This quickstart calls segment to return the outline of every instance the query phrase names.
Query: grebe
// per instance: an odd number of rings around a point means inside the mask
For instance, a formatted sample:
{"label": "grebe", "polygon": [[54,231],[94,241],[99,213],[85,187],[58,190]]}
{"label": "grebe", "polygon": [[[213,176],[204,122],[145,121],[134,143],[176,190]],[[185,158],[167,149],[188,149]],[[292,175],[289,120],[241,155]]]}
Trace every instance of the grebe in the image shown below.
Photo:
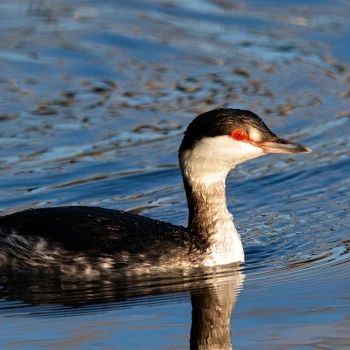
{"label": "grebe", "polygon": [[189,125],[185,132],[179,151],[179,161],[188,203],[189,215],[187,228],[122,211],[92,207],[78,206],[31,209],[0,217],[0,267],[22,270],[32,269],[42,272],[58,272],[70,274],[91,274],[116,273],[128,275],[210,266],[244,262],[244,253],[239,233],[235,229],[232,216],[227,209],[225,191],[225,180],[229,170],[241,163],[268,153],[309,153],[310,149],[301,145],[278,137],[268,128],[259,116],[247,110],[231,109],[216,109],[197,116]]}

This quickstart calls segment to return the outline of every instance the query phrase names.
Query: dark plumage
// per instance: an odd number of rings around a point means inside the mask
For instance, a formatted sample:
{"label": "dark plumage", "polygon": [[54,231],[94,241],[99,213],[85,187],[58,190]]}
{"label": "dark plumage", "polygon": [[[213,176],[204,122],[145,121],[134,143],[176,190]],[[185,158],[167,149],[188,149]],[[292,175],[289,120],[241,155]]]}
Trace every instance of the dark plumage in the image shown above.
{"label": "dark plumage", "polygon": [[230,135],[233,129],[242,128],[246,129],[252,127],[259,131],[262,136],[262,141],[273,141],[278,137],[270,130],[259,116],[249,110],[231,109],[216,109],[199,115],[190,123],[184,134],[184,138],[181,144],[179,151],[180,152],[191,149],[195,146],[197,142],[206,137],[214,137],[222,135]]}
{"label": "dark plumage", "polygon": [[[5,216],[0,217],[0,227],[4,228],[9,232],[18,232],[24,237],[33,237],[44,238],[52,244],[59,244],[61,248],[72,252],[83,253],[91,257],[98,255],[110,255],[122,248],[132,253],[139,251],[139,248],[146,245],[156,247],[159,243],[163,244],[175,240],[179,245],[185,238],[185,228],[142,216],[142,232],[139,226],[139,215],[122,211],[95,207],[79,206],[31,209]],[[141,233],[147,231],[147,236]]]}

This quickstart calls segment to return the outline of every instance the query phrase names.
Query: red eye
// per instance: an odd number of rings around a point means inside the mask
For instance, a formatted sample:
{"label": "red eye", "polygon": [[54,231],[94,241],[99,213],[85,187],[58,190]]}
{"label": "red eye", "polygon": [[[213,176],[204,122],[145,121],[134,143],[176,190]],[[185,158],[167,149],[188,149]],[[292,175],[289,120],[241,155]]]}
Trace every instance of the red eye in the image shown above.
{"label": "red eye", "polygon": [[232,135],[231,133],[232,138],[238,141],[244,141],[249,139],[248,135],[244,130],[240,129],[234,129],[236,130],[232,131]]}

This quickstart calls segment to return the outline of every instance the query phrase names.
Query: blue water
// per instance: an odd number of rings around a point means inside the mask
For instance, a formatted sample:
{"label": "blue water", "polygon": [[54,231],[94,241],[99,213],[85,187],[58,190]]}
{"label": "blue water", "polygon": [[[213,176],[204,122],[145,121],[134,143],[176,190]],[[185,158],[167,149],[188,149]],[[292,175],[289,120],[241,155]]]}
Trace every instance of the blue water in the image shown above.
{"label": "blue water", "polygon": [[[192,325],[192,341],[202,339],[208,326],[213,325],[212,341],[222,341],[206,348],[265,349],[349,349],[350,231],[350,152],[350,97],[349,4],[345,1],[243,1],[239,2],[191,1],[88,1],[20,1],[0,3],[0,213],[5,214],[28,208],[61,205],[91,205],[128,210],[162,220],[186,225],[187,209],[177,162],[177,149],[186,125],[198,114],[217,107],[234,107],[254,110],[277,133],[313,148],[313,154],[297,156],[266,156],[237,167],[227,179],[227,201],[245,246],[246,264],[238,270],[219,268],[209,272],[196,271],[186,278],[175,276],[147,276],[133,281],[95,280],[63,280],[56,276],[0,273],[0,349],[111,349],[122,348],[162,349],[188,348]],[[213,320],[199,328],[196,310],[201,310]]]}

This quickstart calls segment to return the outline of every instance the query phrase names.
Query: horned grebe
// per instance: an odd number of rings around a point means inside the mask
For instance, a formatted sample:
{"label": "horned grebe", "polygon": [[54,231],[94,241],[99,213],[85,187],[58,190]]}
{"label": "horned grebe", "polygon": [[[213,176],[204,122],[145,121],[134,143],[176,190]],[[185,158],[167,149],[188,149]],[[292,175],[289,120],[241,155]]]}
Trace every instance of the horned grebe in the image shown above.
{"label": "horned grebe", "polygon": [[226,205],[225,180],[229,170],[241,163],[268,153],[305,153],[312,152],[309,148],[277,137],[264,123],[260,117],[250,111],[235,109],[217,109],[197,116],[189,125],[185,132],[179,151],[179,161],[188,203],[189,212],[188,227],[178,226],[123,211],[91,207],[78,206],[31,209],[0,217],[0,266],[17,270],[33,269],[42,272],[58,272],[70,274],[92,274],[115,273],[126,275],[165,271],[244,262],[244,255],[242,243]]}

